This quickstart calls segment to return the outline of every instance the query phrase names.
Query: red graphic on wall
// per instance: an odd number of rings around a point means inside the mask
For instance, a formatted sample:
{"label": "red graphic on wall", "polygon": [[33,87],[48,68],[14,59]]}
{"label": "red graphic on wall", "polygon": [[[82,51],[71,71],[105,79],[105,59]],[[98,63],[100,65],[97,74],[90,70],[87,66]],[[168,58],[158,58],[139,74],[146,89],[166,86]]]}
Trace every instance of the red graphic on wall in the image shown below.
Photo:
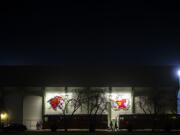
{"label": "red graphic on wall", "polygon": [[122,100],[117,100],[116,102],[118,106],[118,109],[126,109],[127,106],[126,103],[127,102],[126,99],[120,99]]}
{"label": "red graphic on wall", "polygon": [[53,109],[53,110],[57,110],[57,108],[62,109],[62,108],[64,104],[64,99],[60,96],[56,96],[54,97],[49,100],[48,101]]}
{"label": "red graphic on wall", "polygon": [[115,100],[112,100],[112,108],[115,110],[121,110],[119,109],[127,110],[129,107],[129,101],[126,99],[119,99]]}

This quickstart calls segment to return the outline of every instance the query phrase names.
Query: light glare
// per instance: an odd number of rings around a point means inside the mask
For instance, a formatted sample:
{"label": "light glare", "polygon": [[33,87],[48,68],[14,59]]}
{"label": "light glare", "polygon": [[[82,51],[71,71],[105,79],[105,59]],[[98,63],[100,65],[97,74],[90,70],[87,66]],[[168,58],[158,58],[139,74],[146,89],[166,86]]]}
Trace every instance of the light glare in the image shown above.
{"label": "light glare", "polygon": [[180,70],[177,71],[178,76],[180,76]]}
{"label": "light glare", "polygon": [[0,117],[1,115],[1,120],[6,120],[8,116],[7,113],[1,113]]}

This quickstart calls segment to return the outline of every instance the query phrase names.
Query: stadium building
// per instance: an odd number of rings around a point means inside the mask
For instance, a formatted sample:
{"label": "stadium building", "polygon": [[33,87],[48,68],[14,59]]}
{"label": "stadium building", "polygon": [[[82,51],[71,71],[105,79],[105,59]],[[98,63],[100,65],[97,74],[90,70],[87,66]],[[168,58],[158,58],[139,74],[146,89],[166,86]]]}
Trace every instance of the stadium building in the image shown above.
{"label": "stadium building", "polygon": [[[71,115],[73,112],[76,117],[80,119],[90,113],[89,105],[86,104],[87,100],[79,100],[78,104],[79,106],[75,110],[75,104],[73,104],[71,99],[78,99],[78,91],[86,91],[86,95],[93,95],[92,92],[101,91],[97,103],[101,109],[96,112],[99,116],[101,114],[107,118],[104,118],[107,126],[113,120],[117,120],[120,114],[137,114],[170,113],[176,113],[177,107],[178,78],[175,72],[176,68],[172,67],[140,66],[110,66],[106,65],[100,66],[79,66],[69,65],[68,67],[62,66],[1,66],[0,69],[0,98],[1,120],[4,124],[13,122],[25,124],[29,129],[35,130],[37,122],[41,121],[45,123],[63,115],[64,108],[66,115]],[[94,103],[96,98],[92,98]],[[70,100],[69,104],[65,104]]]}

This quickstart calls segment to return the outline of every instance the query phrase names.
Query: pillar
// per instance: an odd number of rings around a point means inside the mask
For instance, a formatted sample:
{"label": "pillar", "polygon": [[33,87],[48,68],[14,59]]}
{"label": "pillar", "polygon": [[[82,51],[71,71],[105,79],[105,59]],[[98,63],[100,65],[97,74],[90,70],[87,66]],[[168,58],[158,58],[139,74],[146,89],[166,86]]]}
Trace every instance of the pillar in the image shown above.
{"label": "pillar", "polygon": [[110,127],[111,117],[111,104],[110,95],[112,91],[112,87],[109,87],[109,93],[108,97],[109,95],[108,100],[109,100],[108,107],[108,127]]}
{"label": "pillar", "polygon": [[42,102],[42,121],[45,122],[44,116],[45,112],[44,105],[45,107],[45,98],[44,100],[45,94],[45,87],[43,87],[41,88]]}
{"label": "pillar", "polygon": [[132,87],[132,112],[134,115],[135,112],[135,108],[136,110],[135,105],[135,89],[136,88]]}

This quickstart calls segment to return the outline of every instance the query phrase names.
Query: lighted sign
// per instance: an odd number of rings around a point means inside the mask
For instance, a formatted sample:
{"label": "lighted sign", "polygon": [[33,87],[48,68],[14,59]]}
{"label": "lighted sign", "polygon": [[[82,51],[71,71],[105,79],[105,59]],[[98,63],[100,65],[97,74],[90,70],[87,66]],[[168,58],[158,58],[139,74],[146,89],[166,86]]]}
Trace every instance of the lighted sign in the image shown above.
{"label": "lighted sign", "polygon": [[115,95],[117,96],[113,96],[111,100],[112,109],[115,111],[122,110],[128,110],[130,107],[130,101],[129,97],[128,97],[124,95]]}
{"label": "lighted sign", "polygon": [[[72,93],[67,93],[60,91],[46,91],[45,94],[44,101],[45,99],[44,104],[44,111],[46,115],[52,115],[63,114],[63,111],[65,108],[64,109],[65,105],[66,101],[67,101],[72,98]],[[72,108],[68,108],[69,111]]]}
{"label": "lighted sign", "polygon": [[65,102],[64,101],[63,97],[61,96],[54,96],[54,97],[47,101],[50,105],[52,109],[56,111],[58,108],[61,109],[63,108]]}

